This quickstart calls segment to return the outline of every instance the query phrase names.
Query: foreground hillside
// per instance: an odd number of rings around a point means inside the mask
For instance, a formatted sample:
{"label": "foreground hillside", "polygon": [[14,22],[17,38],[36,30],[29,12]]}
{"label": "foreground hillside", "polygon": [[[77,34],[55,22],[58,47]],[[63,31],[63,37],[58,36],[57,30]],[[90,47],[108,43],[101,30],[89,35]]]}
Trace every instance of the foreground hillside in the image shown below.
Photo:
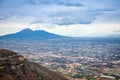
{"label": "foreground hillside", "polygon": [[35,63],[30,62],[22,56],[17,54],[18,53],[8,50],[4,49],[0,49],[0,80],[67,80],[67,79],[56,73],[47,69],[48,68],[42,67],[42,66]]}

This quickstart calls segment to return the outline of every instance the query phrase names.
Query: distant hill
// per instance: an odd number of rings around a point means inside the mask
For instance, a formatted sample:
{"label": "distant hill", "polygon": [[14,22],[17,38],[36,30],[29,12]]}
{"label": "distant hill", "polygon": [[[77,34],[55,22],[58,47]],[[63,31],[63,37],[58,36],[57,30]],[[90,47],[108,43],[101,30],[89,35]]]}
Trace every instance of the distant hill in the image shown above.
{"label": "distant hill", "polygon": [[22,56],[17,54],[18,53],[8,50],[4,49],[0,49],[0,80],[69,80],[63,77],[64,76],[59,75],[56,73],[52,71],[51,71],[44,67],[35,63],[31,62],[30,62]]}
{"label": "distant hill", "polygon": [[9,34],[4,36],[0,36],[0,40],[3,39],[1,40],[8,39],[8,40],[11,39],[56,39],[57,37],[57,39],[61,38],[65,38],[65,36],[62,36],[51,33],[47,32],[43,30],[37,30],[33,31],[33,30],[26,28],[28,29],[25,29],[19,32],[13,34]]}
{"label": "distant hill", "polygon": [[114,38],[120,38],[120,34],[116,34],[118,35],[109,35],[109,37]]}

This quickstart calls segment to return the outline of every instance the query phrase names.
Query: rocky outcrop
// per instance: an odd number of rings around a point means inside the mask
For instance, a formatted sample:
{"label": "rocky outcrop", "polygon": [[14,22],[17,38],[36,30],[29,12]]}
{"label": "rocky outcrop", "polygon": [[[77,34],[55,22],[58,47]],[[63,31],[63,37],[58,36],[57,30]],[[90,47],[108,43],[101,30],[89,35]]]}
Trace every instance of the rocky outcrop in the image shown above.
{"label": "rocky outcrop", "polygon": [[51,71],[44,67],[38,64],[31,62],[30,62],[22,56],[17,54],[18,53],[8,50],[4,49],[0,49],[0,80],[69,80],[64,77],[52,71]]}

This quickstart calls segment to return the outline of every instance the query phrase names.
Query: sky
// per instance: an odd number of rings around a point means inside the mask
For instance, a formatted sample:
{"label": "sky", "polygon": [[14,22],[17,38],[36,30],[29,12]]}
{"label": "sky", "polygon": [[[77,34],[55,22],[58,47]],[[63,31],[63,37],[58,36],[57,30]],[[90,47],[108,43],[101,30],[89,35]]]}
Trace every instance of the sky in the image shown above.
{"label": "sky", "polygon": [[115,36],[120,35],[120,0],[0,0],[0,35],[4,35],[14,33],[26,28],[29,28],[33,30],[44,30],[53,33],[66,36],[79,37],[101,37],[115,35]]}

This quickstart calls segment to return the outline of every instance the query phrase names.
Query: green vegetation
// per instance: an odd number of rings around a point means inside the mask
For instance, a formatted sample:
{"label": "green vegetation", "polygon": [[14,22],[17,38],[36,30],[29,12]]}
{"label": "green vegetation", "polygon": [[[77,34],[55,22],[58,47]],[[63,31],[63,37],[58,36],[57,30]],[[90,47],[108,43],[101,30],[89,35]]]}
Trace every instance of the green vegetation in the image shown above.
{"label": "green vegetation", "polygon": [[84,76],[80,74],[75,74],[75,75],[71,77],[75,78],[83,78]]}
{"label": "green vegetation", "polygon": [[61,68],[66,69],[67,68],[66,65],[61,65]]}
{"label": "green vegetation", "polygon": [[13,75],[16,74],[16,71],[12,69],[11,70],[10,68],[9,73]]}
{"label": "green vegetation", "polygon": [[18,75],[17,75],[15,80],[20,80],[20,77],[22,76]]}
{"label": "green vegetation", "polygon": [[0,76],[4,75],[3,74],[3,70],[0,70]]}

